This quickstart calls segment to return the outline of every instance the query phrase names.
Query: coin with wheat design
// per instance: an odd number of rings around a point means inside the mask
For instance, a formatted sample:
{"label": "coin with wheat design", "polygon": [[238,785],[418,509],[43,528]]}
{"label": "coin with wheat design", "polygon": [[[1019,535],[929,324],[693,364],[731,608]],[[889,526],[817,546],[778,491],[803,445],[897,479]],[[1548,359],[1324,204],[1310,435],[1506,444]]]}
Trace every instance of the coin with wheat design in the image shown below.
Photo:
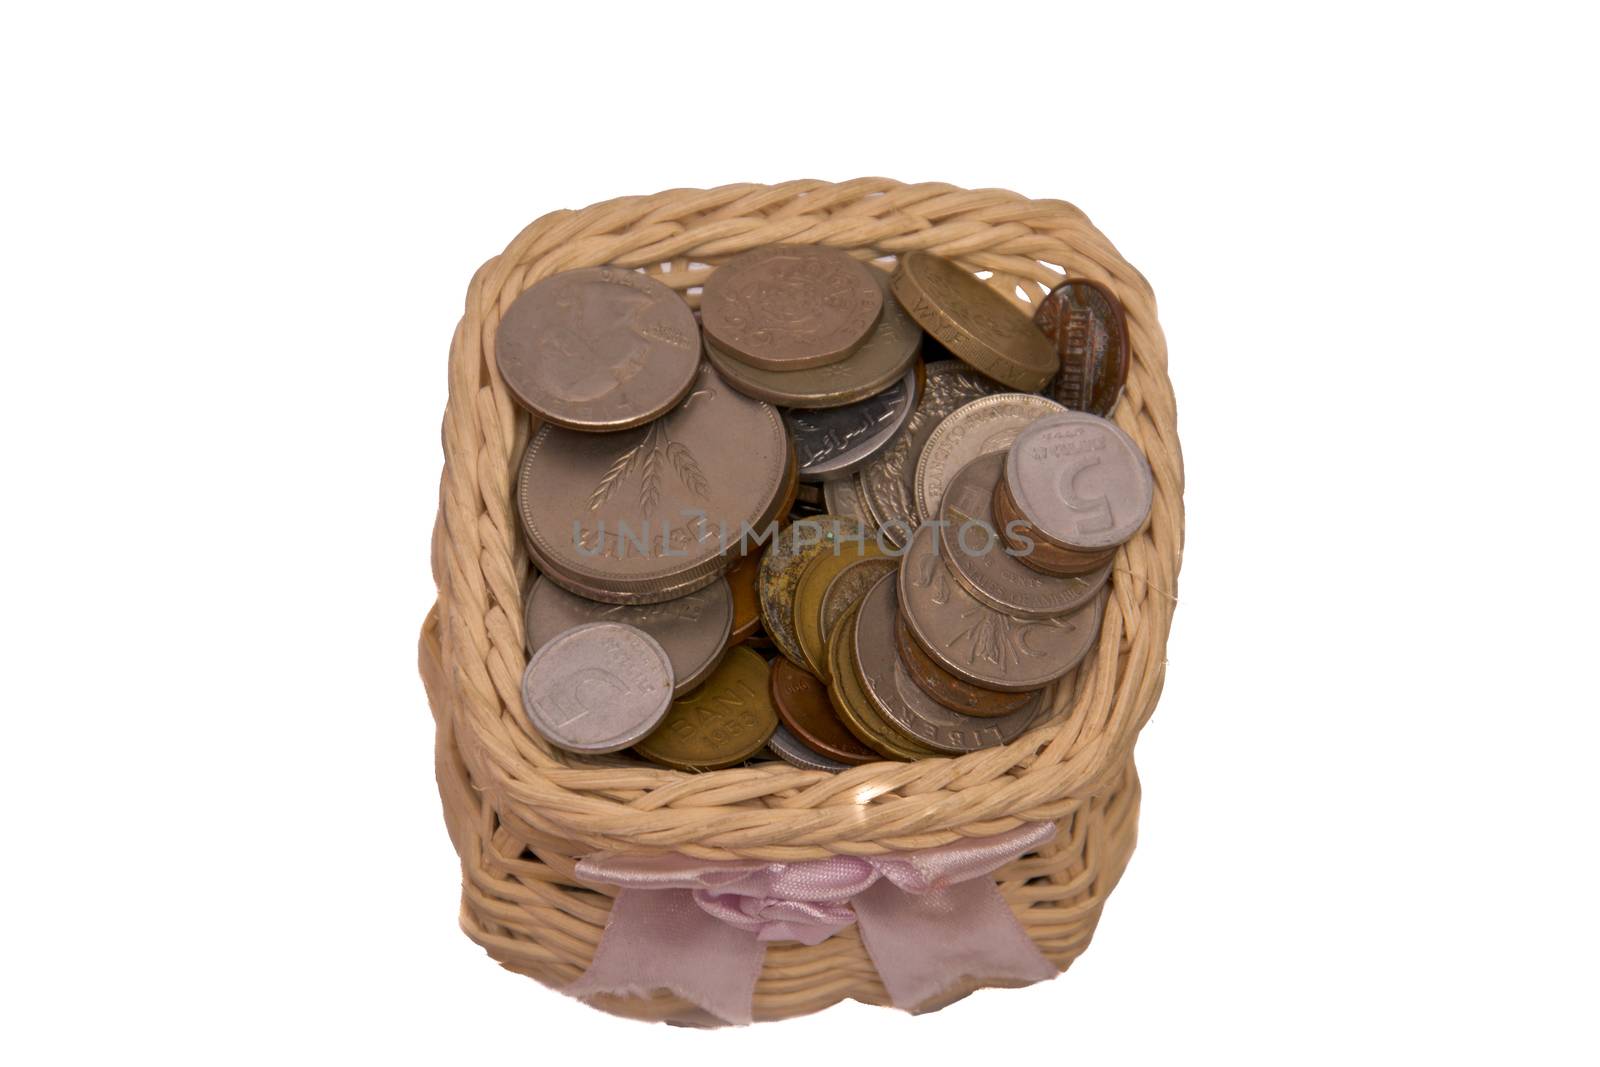
{"label": "coin with wheat design", "polygon": [[945,670],[924,651],[913,637],[902,615],[895,620],[895,644],[906,671],[921,690],[938,703],[962,714],[988,718],[1006,715],[1028,706],[1033,695],[1029,693],[1010,693],[973,686]]}
{"label": "coin with wheat design", "polygon": [[1068,408],[1109,417],[1126,382],[1130,359],[1126,315],[1119,301],[1107,288],[1083,278],[1063,282],[1042,300],[1034,316],[1035,324],[1056,349],[1060,360],[1060,370],[1045,392]]}
{"label": "coin with wheat design", "polygon": [[547,642],[530,659],[522,678],[521,692],[525,713],[533,727],[555,746],[578,753],[601,754],[619,751],[647,736],[664,718],[672,699],[672,667],[667,655],[656,640],[635,627],[613,622],[594,622],[568,629]]}
{"label": "coin with wheat design", "polygon": [[667,412],[681,400],[694,383],[700,358],[700,333],[688,304],[670,288],[638,271],[612,267],[593,267],[561,273],[541,280],[519,295],[505,312],[496,331],[495,360],[504,382],[520,402],[544,419],[579,431],[615,431],[641,425]]}
{"label": "coin with wheat design", "polygon": [[859,522],[844,517],[821,515],[798,519],[781,530],[769,544],[762,559],[759,586],[764,629],[782,653],[798,665],[806,662],[794,624],[794,601],[800,577],[809,561],[826,552],[862,555],[870,541]]}
{"label": "coin with wheat design", "polygon": [[949,572],[937,549],[937,532],[931,523],[918,529],[900,563],[898,589],[903,614],[914,638],[942,668],[973,685],[1010,692],[1037,690],[1069,672],[1094,646],[1099,634],[1104,592],[1072,615],[1043,619],[1020,619],[998,612],[972,597]]}
{"label": "coin with wheat design", "polygon": [[1057,372],[1060,363],[1054,349],[1026,315],[992,287],[946,258],[924,251],[911,251],[901,257],[891,282],[894,294],[925,330],[962,360],[1013,389],[1032,393],[1044,387]]}
{"label": "coin with wheat design", "polygon": [[544,574],[579,595],[620,603],[649,603],[683,595],[716,581],[737,549],[743,528],[760,523],[781,491],[792,453],[785,427],[775,407],[729,389],[704,363],[694,388],[674,410],[647,426],[607,435],[579,433],[546,423],[538,429],[527,447],[518,477],[518,507],[531,552]]}
{"label": "coin with wheat design", "polygon": [[1024,428],[1040,418],[1065,410],[1061,405],[1046,397],[1021,393],[999,393],[966,403],[941,420],[930,435],[917,461],[913,482],[917,513],[923,521],[937,516],[944,491],[952,477],[969,462],[981,455],[1005,451]]}
{"label": "coin with wheat design", "polygon": [[870,269],[841,250],[817,246],[771,245],[741,253],[713,271],[705,283],[701,300],[702,325],[721,351],[749,365],[773,371],[792,371],[841,361],[862,345],[878,320],[885,298]]}

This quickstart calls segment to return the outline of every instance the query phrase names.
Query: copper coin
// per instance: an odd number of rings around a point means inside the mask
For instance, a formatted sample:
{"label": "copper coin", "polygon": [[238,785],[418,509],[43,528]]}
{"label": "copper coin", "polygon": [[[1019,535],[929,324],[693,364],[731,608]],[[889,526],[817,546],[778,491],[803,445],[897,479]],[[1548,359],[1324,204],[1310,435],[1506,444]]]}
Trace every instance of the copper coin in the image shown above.
{"label": "copper coin", "polygon": [[730,627],[729,644],[738,644],[756,632],[760,625],[758,582],[760,565],[759,554],[743,556],[727,574],[727,584],[730,588],[732,604],[732,619]]}
{"label": "copper coin", "polygon": [[782,723],[810,748],[825,756],[845,764],[857,765],[878,760],[880,755],[862,744],[840,721],[824,686],[817,678],[780,656],[771,665],[771,694],[776,711]]}
{"label": "copper coin", "polygon": [[618,603],[649,603],[684,595],[718,580],[737,549],[743,529],[764,520],[791,471],[792,449],[777,409],[727,388],[709,366],[703,365],[695,387],[675,409],[647,426],[607,435],[577,433],[549,423],[538,428],[529,444],[518,477],[518,506],[531,553],[547,577],[581,596]]}
{"label": "copper coin", "polygon": [[1116,548],[1090,553],[1080,553],[1058,547],[1023,518],[1010,497],[1006,479],[1002,477],[997,482],[992,503],[996,529],[1002,541],[1020,562],[1035,570],[1054,575],[1086,575],[1107,564],[1117,552]]}
{"label": "copper coin", "polygon": [[781,373],[841,361],[862,345],[878,320],[884,297],[869,268],[838,249],[804,245],[772,245],[742,253],[716,269],[706,281],[701,298],[701,319],[706,332],[723,352],[753,366]]}
{"label": "copper coin", "polygon": [[889,759],[908,761],[939,756],[939,752],[898,732],[884,722],[866,692],[855,654],[856,624],[860,606],[858,602],[841,618],[829,643],[830,683],[828,693],[841,720],[862,743]]}
{"label": "copper coin", "polygon": [[524,710],[532,726],[552,744],[569,751],[590,754],[617,752],[648,735],[665,717],[672,697],[672,668],[668,656],[656,640],[635,627],[612,622],[595,622],[574,627],[550,639],[530,659],[520,684]]}
{"label": "copper coin", "polygon": [[860,560],[850,564],[831,579],[824,591],[819,616],[820,631],[825,647],[839,618],[855,605],[882,576],[898,570],[898,558],[884,556]]}
{"label": "copper coin", "polygon": [[893,728],[932,749],[959,754],[1011,742],[1028,729],[1038,714],[1044,694],[1036,691],[1022,708],[1002,716],[982,718],[956,712],[932,700],[913,680],[897,653],[894,632],[898,613],[895,575],[882,578],[861,602],[856,630],[856,658],[868,694],[882,718]]}
{"label": "copper coin", "polygon": [[918,404],[900,435],[876,458],[859,472],[857,480],[861,498],[872,521],[889,544],[901,548],[908,542],[910,530],[918,524],[914,492],[914,475],[923,447],[940,421],[964,403],[1001,390],[1001,386],[977,373],[962,362],[950,360],[927,364],[925,384]]}
{"label": "copper coin", "polygon": [[937,532],[931,524],[918,528],[900,564],[898,588],[902,612],[914,638],[941,667],[965,681],[984,688],[1018,692],[1041,689],[1076,666],[1094,646],[1098,637],[1104,593],[1070,616],[1033,620],[1015,618],[994,610],[971,596],[951,575],[936,548]]}
{"label": "copper coin", "polygon": [[[838,575],[857,564],[884,557],[884,551],[874,538],[864,538],[859,541],[840,542],[833,551],[825,551],[815,556],[801,570],[793,600],[793,614],[795,634],[804,657],[804,665],[822,680],[827,681],[826,645],[821,623],[824,593]],[[897,564],[896,560],[888,560],[891,565]]]}
{"label": "copper coin", "polygon": [[1028,706],[1034,694],[1026,692],[1012,693],[986,689],[971,685],[945,670],[925,652],[912,636],[903,616],[897,615],[895,627],[896,648],[909,675],[922,691],[944,707],[969,715],[986,718],[1007,715]]}
{"label": "copper coin", "polygon": [[718,664],[729,643],[734,599],[727,581],[717,582],[687,596],[649,605],[622,605],[593,601],[568,592],[542,576],[536,580],[525,601],[525,641],[531,654],[560,634],[584,623],[606,621],[633,625],[655,639],[667,654],[674,674],[674,695],[682,695],[703,681]]}
{"label": "copper coin", "polygon": [[890,386],[910,369],[918,371],[920,392],[920,363],[917,358],[925,334],[890,294],[888,276],[883,270],[868,268],[882,295],[883,311],[876,326],[861,347],[846,359],[819,367],[787,371],[770,371],[754,367],[720,350],[709,337],[704,338],[705,354],[731,386],[749,395],[787,408],[825,409],[858,402]]}
{"label": "copper coin", "polygon": [[970,401],[955,410],[939,422],[928,439],[917,462],[913,481],[915,501],[919,516],[924,520],[937,516],[944,490],[957,471],[980,455],[1006,451],[1023,428],[1040,418],[1064,410],[1061,405],[1045,397],[1021,393],[1000,393]]}
{"label": "copper coin", "polygon": [[901,256],[891,284],[894,294],[924,329],[959,357],[983,373],[1018,391],[1034,392],[1044,387],[1059,370],[1059,360],[1051,345],[1021,310],[990,286],[947,259],[924,251],[913,251]]}
{"label": "copper coin", "polygon": [[909,370],[900,380],[880,393],[849,405],[822,410],[784,409],[782,413],[794,439],[799,465],[799,477],[804,481],[825,482],[847,478],[883,451],[906,424],[916,404],[916,374]]}
{"label": "copper coin", "polygon": [[673,409],[694,384],[700,357],[700,334],[688,304],[670,288],[638,271],[598,266],[545,277],[518,296],[501,319],[496,334],[495,359],[503,380],[521,403],[543,418],[576,431],[617,431],[641,425]]}
{"label": "copper coin", "polygon": [[768,749],[784,761],[800,769],[831,772],[835,773],[848,769],[848,765],[825,757],[805,745],[780,723],[767,743]]}
{"label": "copper coin", "polygon": [[1070,614],[1090,602],[1109,578],[1110,562],[1086,576],[1053,576],[1023,565],[998,537],[993,512],[994,486],[1002,478],[1006,455],[992,452],[969,463],[958,472],[945,492],[940,514],[939,541],[940,555],[951,573],[971,595],[993,609],[1015,617],[1036,619]]}
{"label": "copper coin", "polygon": [[741,763],[758,753],[779,724],[769,694],[768,665],[763,657],[746,647],[731,649],[719,667],[705,683],[685,696],[675,700],[657,728],[634,746],[636,752],[653,762],[685,771],[713,770]]}
{"label": "copper coin", "polygon": [[1061,367],[1046,392],[1066,407],[1109,417],[1125,385],[1130,363],[1127,322],[1122,305],[1107,289],[1084,278],[1064,282],[1045,297],[1034,314],[1034,323],[1056,348]]}
{"label": "copper coin", "polygon": [[846,551],[860,547],[865,539],[865,533],[857,522],[837,516],[823,515],[794,520],[774,537],[763,555],[759,581],[760,602],[764,629],[785,656],[797,663],[805,663],[805,657],[795,630],[793,608],[796,590],[805,565],[823,552]]}
{"label": "copper coin", "polygon": [[1068,411],[1037,421],[1021,433],[1006,458],[1004,474],[1012,500],[1023,517],[1047,538],[1066,549],[1084,553],[1112,548],[1128,540],[1146,523],[1152,505],[1154,484],[1150,467],[1136,443],[1114,423],[1089,413]]}

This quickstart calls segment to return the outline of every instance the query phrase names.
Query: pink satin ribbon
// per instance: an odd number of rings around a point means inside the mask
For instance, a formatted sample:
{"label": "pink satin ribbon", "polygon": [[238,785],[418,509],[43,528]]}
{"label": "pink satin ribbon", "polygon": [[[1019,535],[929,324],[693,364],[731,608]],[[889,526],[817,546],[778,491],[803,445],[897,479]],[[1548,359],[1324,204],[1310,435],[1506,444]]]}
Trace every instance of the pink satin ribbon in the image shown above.
{"label": "pink satin ribbon", "polygon": [[790,940],[813,946],[856,921],[865,946],[895,1006],[913,1011],[964,981],[1013,985],[1053,978],[1058,972],[1027,936],[987,875],[1053,838],[1054,824],[1032,823],[1005,834],[915,852],[782,863],[695,860],[681,855],[589,857],[575,867],[581,880],[621,887],[591,965],[565,992],[581,998],[604,994],[644,996],[663,988],[694,1003],[724,1023],[750,1023],[753,993],[768,942]]}

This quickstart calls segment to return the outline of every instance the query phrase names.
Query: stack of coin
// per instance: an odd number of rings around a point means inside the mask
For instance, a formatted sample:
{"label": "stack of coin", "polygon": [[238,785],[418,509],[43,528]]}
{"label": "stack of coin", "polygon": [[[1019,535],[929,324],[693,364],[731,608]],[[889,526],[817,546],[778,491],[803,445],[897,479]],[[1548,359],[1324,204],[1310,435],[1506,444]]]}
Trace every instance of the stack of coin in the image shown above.
{"label": "stack of coin", "polygon": [[706,279],[698,316],[679,295],[641,271],[602,266],[541,278],[507,308],[495,336],[495,359],[509,393],[537,417],[517,478],[517,505],[530,557],[537,567],[520,612],[530,658],[521,689],[529,725],[554,746],[585,757],[630,750],[659,765],[696,773],[774,757],[810,772],[838,772],[866,762],[954,755],[1015,740],[1054,707],[1053,689],[1095,645],[1113,551],[1145,522],[1151,495],[1150,471],[1132,441],[1105,419],[1128,371],[1128,329],[1113,295],[1087,281],[1070,279],[1045,298],[1032,322],[996,290],[940,256],[912,251],[889,273],[836,249],[769,245],[729,259]]}

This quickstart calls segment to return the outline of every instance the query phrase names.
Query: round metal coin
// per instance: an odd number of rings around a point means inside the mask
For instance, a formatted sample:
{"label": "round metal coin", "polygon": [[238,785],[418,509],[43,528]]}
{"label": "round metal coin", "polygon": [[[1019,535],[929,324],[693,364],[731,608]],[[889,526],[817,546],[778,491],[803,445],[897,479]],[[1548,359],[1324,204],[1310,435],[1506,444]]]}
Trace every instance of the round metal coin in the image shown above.
{"label": "round metal coin", "polygon": [[1034,323],[1055,346],[1061,367],[1046,392],[1067,407],[1109,417],[1125,384],[1129,367],[1128,331],[1124,310],[1118,299],[1102,286],[1082,278],[1064,282],[1045,297],[1034,314]]}
{"label": "round metal coin", "polygon": [[804,657],[804,665],[822,680],[827,681],[826,643],[822,632],[821,615],[825,592],[838,575],[860,563],[883,557],[884,552],[875,539],[867,538],[860,542],[842,542],[836,551],[825,551],[813,557],[800,573],[793,601],[794,632]]}
{"label": "round metal coin", "polygon": [[858,602],[842,617],[829,643],[830,674],[833,679],[827,690],[840,719],[859,740],[885,758],[908,761],[939,756],[939,752],[896,731],[884,722],[866,693],[855,657],[856,625],[860,606]]}
{"label": "round metal coin", "polygon": [[517,297],[501,319],[496,334],[495,359],[503,380],[521,403],[546,420],[580,431],[617,431],[655,419],[675,406],[693,385],[700,360],[700,335],[688,304],[670,288],[640,272],[609,266],[568,271],[539,281]]}
{"label": "round metal coin", "polygon": [[782,413],[794,439],[799,465],[799,478],[804,481],[825,482],[847,478],[880,453],[904,427],[914,409],[916,398],[916,375],[909,370],[899,381],[881,393],[850,405],[820,410],[785,409]]}
{"label": "round metal coin", "polygon": [[734,612],[734,598],[728,582],[719,581],[687,596],[654,604],[623,605],[598,602],[572,594],[542,576],[536,580],[525,601],[525,641],[531,654],[560,634],[588,622],[614,622],[635,626],[656,640],[667,654],[675,677],[674,695],[682,695],[703,681],[717,665],[729,643]]}
{"label": "round metal coin", "polygon": [[947,259],[925,251],[913,251],[901,256],[891,284],[894,294],[924,329],[951,351],[983,373],[1021,392],[1035,392],[1045,386],[1060,368],[1055,350],[1025,314],[996,290]]}
{"label": "round metal coin", "polygon": [[1036,422],[1021,433],[1006,458],[1005,475],[1011,498],[1025,519],[1060,547],[1082,552],[1110,548],[1124,543],[1146,523],[1152,505],[1154,483],[1149,465],[1136,443],[1114,423],[1089,413],[1067,411]]}
{"label": "round metal coin", "polygon": [[703,327],[723,352],[751,365],[773,371],[789,371],[841,361],[861,346],[878,320],[884,297],[869,268],[838,249],[804,245],[771,245],[740,254],[713,271],[705,283],[700,302]]}
{"label": "round metal coin", "polygon": [[814,676],[782,657],[778,657],[771,665],[771,692],[775,709],[782,723],[810,748],[827,757],[849,765],[872,762],[880,758],[877,752],[863,745],[840,720],[823,684]]}
{"label": "round metal coin", "polygon": [[635,627],[613,622],[595,622],[574,627],[549,640],[530,658],[520,686],[525,713],[533,727],[552,744],[569,751],[590,754],[618,752],[647,736],[664,719],[672,698],[672,665],[666,653],[655,639]]}
{"label": "round metal coin", "polygon": [[859,493],[859,483],[856,477],[824,483],[823,492],[826,512],[843,517],[853,518],[859,521],[870,531],[877,528],[867,514]]}
{"label": "round metal coin", "polygon": [[1015,618],[994,610],[971,596],[951,575],[936,549],[936,529],[930,524],[917,530],[907,553],[901,558],[898,587],[902,612],[914,638],[942,668],[964,680],[980,687],[1015,692],[1041,689],[1076,666],[1093,647],[1099,634],[1103,594],[1069,616],[1035,620]]}
{"label": "round metal coin", "polygon": [[800,576],[806,564],[823,552],[852,551],[864,542],[870,543],[859,523],[839,516],[821,515],[796,520],[778,533],[767,548],[762,559],[759,584],[762,617],[765,630],[785,656],[796,663],[806,662],[794,628],[793,603]]}
{"label": "round metal coin", "polygon": [[964,681],[940,667],[917,643],[901,615],[896,617],[895,630],[896,648],[908,673],[921,690],[938,703],[954,711],[983,718],[1003,716],[1022,709],[1034,696],[1030,693],[1011,693],[980,688]]}
{"label": "round metal coin", "polygon": [[802,743],[787,729],[781,723],[767,742],[767,747],[784,761],[800,769],[831,772],[835,773],[848,769],[848,765],[832,760],[813,751]]}
{"label": "round metal coin", "polygon": [[825,647],[838,620],[865,595],[868,590],[884,575],[898,570],[898,558],[886,557],[866,559],[853,563],[833,577],[824,592],[819,615],[821,634]]}
{"label": "round metal coin", "polygon": [[680,770],[699,771],[719,769],[743,762],[759,752],[779,724],[769,694],[768,665],[763,657],[747,647],[732,648],[712,676],[693,692],[672,702],[670,709],[654,731],[634,745],[635,751],[651,761]]}
{"label": "round metal coin", "polygon": [[924,521],[937,515],[946,486],[957,471],[980,455],[1006,451],[1023,428],[1040,418],[1065,410],[1058,402],[1034,394],[1002,393],[981,398],[962,405],[938,423],[929,437],[917,462],[914,480],[915,501],[919,515]]}
{"label": "round metal coin", "polygon": [[996,530],[1018,560],[1035,570],[1054,575],[1074,575],[1089,574],[1110,561],[1117,551],[1116,547],[1094,552],[1074,552],[1053,543],[1022,517],[1010,495],[1006,479],[1002,477],[997,482],[992,504]]}
{"label": "round metal coin", "polygon": [[729,644],[738,644],[756,632],[761,623],[758,586],[760,563],[759,555],[753,553],[742,557],[728,573],[727,583],[731,590],[732,604],[732,620],[729,637]]}

